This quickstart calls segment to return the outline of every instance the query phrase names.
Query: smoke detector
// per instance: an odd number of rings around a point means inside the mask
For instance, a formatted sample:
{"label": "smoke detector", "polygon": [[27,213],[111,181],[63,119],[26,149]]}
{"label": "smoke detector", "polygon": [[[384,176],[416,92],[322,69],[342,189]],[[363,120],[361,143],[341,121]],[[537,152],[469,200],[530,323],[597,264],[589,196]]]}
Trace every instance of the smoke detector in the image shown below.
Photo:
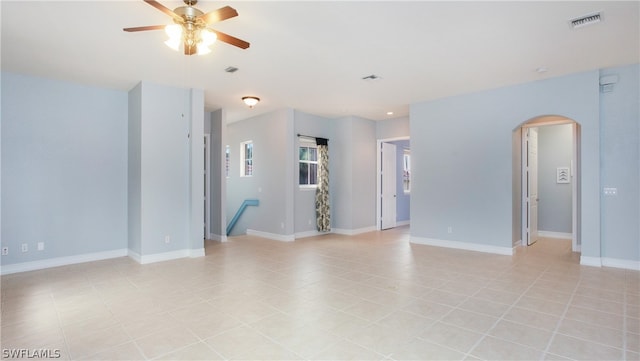
{"label": "smoke detector", "polygon": [[589,14],[576,18],[569,20],[569,25],[574,29],[580,28],[598,23],[603,20],[602,13],[601,12],[597,12]]}

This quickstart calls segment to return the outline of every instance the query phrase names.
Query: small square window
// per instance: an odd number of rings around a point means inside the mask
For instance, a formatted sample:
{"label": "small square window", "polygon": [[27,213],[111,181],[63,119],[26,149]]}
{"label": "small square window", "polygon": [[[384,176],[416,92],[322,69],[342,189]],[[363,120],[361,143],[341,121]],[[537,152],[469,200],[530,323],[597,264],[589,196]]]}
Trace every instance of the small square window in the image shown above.
{"label": "small square window", "polygon": [[241,150],[240,148],[241,156],[241,165],[240,163],[241,176],[244,177],[253,176],[253,145],[252,141],[241,142]]}
{"label": "small square window", "polygon": [[318,181],[318,152],[315,145],[304,145],[299,147],[299,183],[300,187],[306,187],[313,188],[317,187]]}

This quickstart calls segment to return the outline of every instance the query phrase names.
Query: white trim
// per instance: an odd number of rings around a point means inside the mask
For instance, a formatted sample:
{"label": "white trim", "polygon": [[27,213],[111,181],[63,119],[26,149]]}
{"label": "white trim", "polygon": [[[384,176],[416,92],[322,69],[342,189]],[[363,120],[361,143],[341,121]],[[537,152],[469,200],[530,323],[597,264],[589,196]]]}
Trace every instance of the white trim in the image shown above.
{"label": "white trim", "polygon": [[601,258],[602,266],[607,267],[611,267],[616,268],[633,270],[640,271],[640,261],[627,260],[621,259],[617,259],[604,257]]}
{"label": "white trim", "polygon": [[581,256],[580,260],[580,264],[585,266],[604,267],[608,267],[622,269],[627,269],[631,270],[640,271],[640,261],[628,260],[612,258],[604,257],[589,257]]}
{"label": "white trim", "polygon": [[137,262],[141,264],[146,264],[159,262],[183,258],[189,257],[192,258],[201,257],[205,256],[204,248],[190,250],[192,249],[186,249],[148,255],[141,255],[131,250],[128,250],[128,256]]}
{"label": "white trim", "polygon": [[249,229],[247,229],[246,232],[247,235],[255,236],[268,239],[285,242],[291,242],[295,240],[295,235],[284,235],[265,232]]}
{"label": "white trim", "polygon": [[561,239],[572,240],[574,234],[570,233],[562,232],[544,231],[540,231],[539,229],[538,234],[540,237]]}
{"label": "white trim", "polygon": [[513,255],[514,252],[512,247],[504,247],[481,244],[447,240],[443,240],[413,236],[410,236],[410,243],[457,249],[504,255]]}
{"label": "white trim", "polygon": [[410,220],[406,220],[404,221],[396,221],[396,227],[407,226],[405,225],[410,225]]}
{"label": "white trim", "polygon": [[331,232],[320,232],[316,230],[310,230],[312,231],[307,231],[299,232],[295,233],[295,239],[311,237],[322,235],[329,233]]}
{"label": "white trim", "polygon": [[118,249],[116,250],[84,254],[64,257],[60,257],[34,261],[11,264],[1,266],[0,274],[4,275],[9,274],[44,269],[81,263],[104,260],[109,259],[123,257],[127,257],[127,249]]}
{"label": "white trim", "polygon": [[346,235],[350,235],[350,236],[364,233],[371,232],[378,230],[376,226],[369,226],[371,227],[367,227],[356,229],[346,229],[332,228],[331,232],[337,234]]}
{"label": "white trim", "polygon": [[203,248],[195,249],[189,249],[188,252],[190,258],[194,258],[203,257],[205,256],[205,251],[204,246]]}
{"label": "white trim", "polygon": [[410,135],[405,136],[395,137],[389,138],[377,139],[376,146],[376,165],[377,169],[376,174],[376,225],[374,230],[382,230],[381,221],[381,209],[382,205],[381,198],[381,168],[382,166],[381,161],[382,143],[388,142],[392,142],[402,140],[411,140]]}
{"label": "white trim", "polygon": [[207,238],[209,240],[217,241],[222,242],[227,242],[228,240],[226,235],[219,235],[211,233],[210,233]]}
{"label": "white trim", "polygon": [[600,257],[595,257],[581,256],[580,259],[580,265],[591,266],[598,267],[602,267],[602,262]]}
{"label": "white trim", "polygon": [[204,156],[205,157],[204,162],[205,167],[204,171],[205,191],[205,213],[204,217],[205,229],[205,234],[210,234],[211,230],[211,179],[210,181],[211,173],[211,162],[210,158],[211,150],[211,144],[210,133],[204,133],[204,145],[205,149]]}

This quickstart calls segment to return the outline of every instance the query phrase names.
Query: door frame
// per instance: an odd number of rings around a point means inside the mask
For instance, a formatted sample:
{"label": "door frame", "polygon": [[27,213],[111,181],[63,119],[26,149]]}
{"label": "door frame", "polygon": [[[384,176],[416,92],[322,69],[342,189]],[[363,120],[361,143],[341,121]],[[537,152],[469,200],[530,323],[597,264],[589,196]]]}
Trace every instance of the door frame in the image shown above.
{"label": "door frame", "polygon": [[[528,127],[523,127],[521,134],[522,148],[521,154],[522,184],[522,245],[529,246],[538,241],[538,225],[538,210],[537,212],[538,194],[537,185],[539,176],[537,162],[538,144],[536,136],[536,155],[535,178],[536,198],[535,202],[536,206],[536,213],[534,218],[531,211],[532,203],[530,191],[531,187],[530,167],[531,161],[530,157],[531,153],[530,148],[530,133],[532,129],[536,129],[536,133],[539,126],[530,126]],[[535,240],[531,241],[531,229],[532,219],[535,219]]]}
{"label": "door frame", "polygon": [[527,128],[539,127],[553,125],[572,124],[572,159],[570,167],[572,194],[572,252],[581,252],[580,231],[580,208],[579,210],[580,201],[579,197],[580,179],[580,144],[580,136],[579,123],[569,118],[552,116],[546,117],[544,116],[531,119],[520,126],[521,132],[521,157],[520,161],[521,175],[521,193],[520,197],[521,201],[521,244],[526,247],[526,224],[527,220],[526,205],[525,199],[527,190],[525,186],[526,174],[524,159],[526,150],[525,145],[525,134]]}
{"label": "door frame", "polygon": [[382,143],[387,143],[402,140],[410,140],[410,136],[400,136],[402,137],[385,138],[381,139],[377,139],[377,146],[376,157],[377,161],[376,184],[376,230],[380,231],[382,229],[381,224],[381,215],[382,207],[381,196],[382,186],[381,182],[382,168],[381,156],[382,148]]}
{"label": "door frame", "polygon": [[211,172],[211,164],[210,160],[211,154],[211,137],[209,133],[204,133],[204,167],[203,171],[205,184],[204,189],[205,193],[204,198],[204,208],[205,210],[204,219],[205,239],[211,239],[211,184],[210,180]]}

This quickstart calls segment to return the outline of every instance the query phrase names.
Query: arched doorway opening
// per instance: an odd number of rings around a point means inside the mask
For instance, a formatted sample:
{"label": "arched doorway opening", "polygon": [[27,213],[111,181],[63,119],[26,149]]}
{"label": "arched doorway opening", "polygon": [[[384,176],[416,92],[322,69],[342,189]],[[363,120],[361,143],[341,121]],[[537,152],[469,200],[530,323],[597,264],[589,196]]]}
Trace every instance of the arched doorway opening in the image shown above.
{"label": "arched doorway opening", "polygon": [[546,115],[527,120],[513,130],[512,152],[513,156],[513,246],[528,246],[534,244],[539,236],[571,239],[571,250],[576,253],[581,251],[580,227],[580,126],[577,122],[567,117],[556,115]]}

